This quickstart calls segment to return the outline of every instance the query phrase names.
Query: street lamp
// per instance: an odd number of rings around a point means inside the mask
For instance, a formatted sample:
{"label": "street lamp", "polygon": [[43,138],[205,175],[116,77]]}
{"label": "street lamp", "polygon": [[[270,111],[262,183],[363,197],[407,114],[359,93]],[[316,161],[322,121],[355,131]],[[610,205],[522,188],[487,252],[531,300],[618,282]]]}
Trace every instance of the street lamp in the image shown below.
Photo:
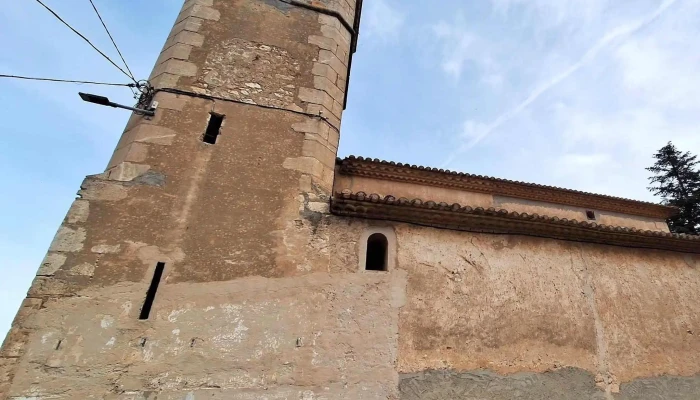
{"label": "street lamp", "polygon": [[111,102],[107,97],[79,92],[81,99],[87,102],[105,106],[130,110],[147,116],[155,116],[155,101],[153,106],[148,110],[130,107]]}

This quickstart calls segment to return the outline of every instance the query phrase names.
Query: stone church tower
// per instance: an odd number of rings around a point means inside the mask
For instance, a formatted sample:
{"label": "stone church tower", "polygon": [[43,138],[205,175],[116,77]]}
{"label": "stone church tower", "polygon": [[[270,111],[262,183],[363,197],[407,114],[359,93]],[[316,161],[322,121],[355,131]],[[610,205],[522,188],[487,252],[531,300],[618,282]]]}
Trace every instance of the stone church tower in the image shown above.
{"label": "stone church tower", "polygon": [[132,116],[105,172],[87,177],[48,251],[0,353],[0,399],[198,400],[427,399],[697,399],[700,387],[700,242],[697,238],[669,234],[664,219],[675,210],[658,205],[562,189],[361,158],[336,159],[352,57],[357,45],[362,0],[187,0],[150,77],[158,106],[154,117]]}

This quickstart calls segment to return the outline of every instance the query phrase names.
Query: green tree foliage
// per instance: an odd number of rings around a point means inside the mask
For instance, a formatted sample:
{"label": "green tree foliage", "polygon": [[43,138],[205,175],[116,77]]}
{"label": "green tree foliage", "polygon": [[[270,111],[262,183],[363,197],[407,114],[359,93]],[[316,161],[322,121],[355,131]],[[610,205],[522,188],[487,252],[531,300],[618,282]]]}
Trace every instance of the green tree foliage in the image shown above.
{"label": "green tree foliage", "polygon": [[700,234],[700,172],[697,168],[699,162],[696,155],[692,155],[688,152],[683,153],[670,142],[653,156],[656,160],[655,165],[646,169],[655,175],[649,178],[651,185],[648,189],[658,196],[662,197],[664,204],[680,208],[679,213],[668,220],[671,231],[677,233]]}

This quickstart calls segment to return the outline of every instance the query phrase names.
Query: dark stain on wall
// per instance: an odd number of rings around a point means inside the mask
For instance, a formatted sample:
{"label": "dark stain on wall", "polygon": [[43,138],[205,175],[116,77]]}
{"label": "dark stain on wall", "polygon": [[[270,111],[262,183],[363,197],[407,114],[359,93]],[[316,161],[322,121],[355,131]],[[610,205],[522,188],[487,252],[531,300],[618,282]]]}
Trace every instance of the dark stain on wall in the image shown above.
{"label": "dark stain on wall", "polygon": [[445,370],[437,371],[433,370],[414,374],[406,374],[401,376],[399,389],[402,400],[441,400],[445,399],[464,400],[549,399],[565,400],[605,399],[605,393],[596,387],[594,376],[587,371],[575,368],[565,368],[544,373],[522,373],[506,376],[502,376],[488,371],[456,372]]}
{"label": "dark stain on wall", "polygon": [[[568,367],[543,373],[521,373],[505,376],[484,370],[464,372],[458,372],[447,370],[433,370],[412,374],[401,374],[399,387],[401,400],[510,400],[514,399],[541,400],[606,400],[606,394],[596,386],[594,374],[578,368]],[[700,376],[688,377],[662,376],[651,378],[641,379],[621,385],[620,392],[612,395],[615,400],[696,400],[700,398]]]}
{"label": "dark stain on wall", "polygon": [[626,384],[622,384],[620,394],[614,396],[616,400],[653,400],[657,399],[680,400],[695,400],[700,399],[700,375],[690,376],[692,377],[663,376],[636,380]]}

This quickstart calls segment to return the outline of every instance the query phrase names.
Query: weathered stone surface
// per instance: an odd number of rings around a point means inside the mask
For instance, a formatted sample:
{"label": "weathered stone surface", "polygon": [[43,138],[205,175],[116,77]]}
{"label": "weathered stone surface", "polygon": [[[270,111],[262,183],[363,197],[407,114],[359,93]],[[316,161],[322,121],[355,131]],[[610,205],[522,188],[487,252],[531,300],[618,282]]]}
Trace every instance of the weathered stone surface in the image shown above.
{"label": "weathered stone surface", "polygon": [[[35,325],[40,327],[29,340],[29,355],[18,371],[11,395],[20,396],[25,393],[21,382],[41,381],[41,396],[60,394],[67,398],[82,398],[81,394],[100,393],[115,384],[120,391],[151,390],[195,392],[205,387],[224,393],[239,391],[302,392],[311,387],[323,387],[334,381],[335,398],[361,390],[357,382],[372,390],[371,397],[384,398],[395,396],[397,376],[392,366],[395,360],[398,311],[403,299],[397,296],[405,285],[405,276],[398,272],[391,275],[372,275],[350,274],[335,277],[327,274],[315,274],[300,278],[272,279],[252,278],[222,283],[214,283],[165,285],[158,295],[157,304],[147,328],[136,318],[146,285],[136,284],[83,291],[80,297],[66,298],[52,305],[66,311],[64,318],[56,318],[50,309],[41,310],[35,317]],[[83,365],[90,365],[91,377],[87,380],[80,372]],[[61,374],[51,373],[52,368],[60,368]],[[187,293],[187,301],[182,303],[183,293]],[[116,376],[105,372],[120,371]]]}
{"label": "weathered stone surface", "polygon": [[107,181],[92,179],[87,178],[84,182],[79,193],[82,199],[88,200],[107,201],[117,201],[125,199],[128,194],[127,189],[119,184]]}
{"label": "weathered stone surface", "polygon": [[252,103],[287,108],[294,104],[294,98],[299,81],[299,77],[301,70],[301,62],[286,50],[275,46],[264,45],[239,39],[234,39],[217,44],[219,51],[212,52],[207,60],[199,79],[206,87],[206,92],[216,96],[238,100],[248,100]]}
{"label": "weathered stone surface", "polygon": [[86,263],[81,264],[70,267],[67,272],[71,275],[92,276],[94,275],[95,268],[96,268],[94,264]]}
{"label": "weathered stone surface", "polygon": [[42,275],[49,276],[54,274],[58,269],[62,267],[68,257],[64,254],[58,253],[48,253],[43,260],[39,269],[36,275]]}
{"label": "weathered stone surface", "polygon": [[87,201],[78,199],[74,201],[69,210],[66,218],[66,222],[70,224],[74,224],[86,222],[89,215],[89,202]]}
{"label": "weathered stone surface", "polygon": [[83,243],[86,237],[86,231],[83,227],[73,228],[61,225],[50,246],[49,251],[58,252],[76,252],[83,249]]}
{"label": "weathered stone surface", "polygon": [[123,182],[129,182],[142,175],[151,169],[150,165],[132,163],[130,162],[122,162],[117,165],[109,171],[109,179],[118,181]]}
{"label": "weathered stone surface", "polygon": [[121,249],[121,245],[119,244],[114,245],[100,244],[102,245],[93,246],[90,250],[94,253],[103,254],[114,253],[118,253]]}

